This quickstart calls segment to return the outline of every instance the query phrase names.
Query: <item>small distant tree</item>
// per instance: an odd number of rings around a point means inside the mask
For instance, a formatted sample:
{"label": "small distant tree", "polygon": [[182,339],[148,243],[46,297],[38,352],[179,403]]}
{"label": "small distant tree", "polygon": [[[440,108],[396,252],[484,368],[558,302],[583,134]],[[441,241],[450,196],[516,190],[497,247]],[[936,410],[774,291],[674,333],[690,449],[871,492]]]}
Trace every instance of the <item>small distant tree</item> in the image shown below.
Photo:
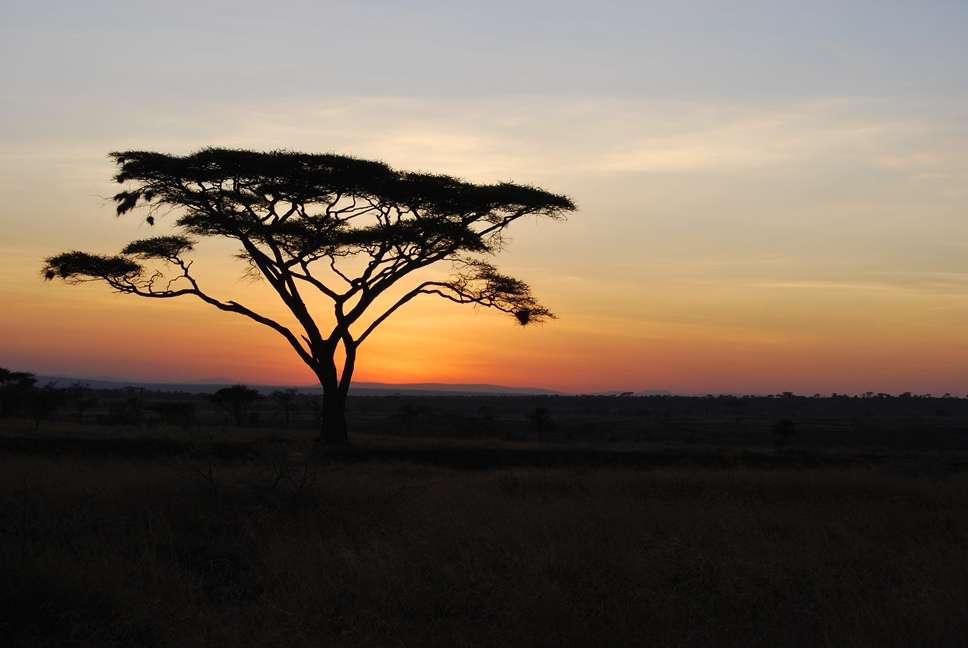
{"label": "small distant tree", "polygon": [[77,417],[77,422],[83,425],[85,413],[98,405],[98,399],[94,397],[90,388],[80,383],[76,383],[67,388],[66,396],[72,407]]}
{"label": "small distant tree", "polygon": [[550,412],[547,408],[538,406],[527,416],[535,432],[538,439],[542,439],[547,432],[553,431],[556,427]]}
{"label": "small distant tree", "polygon": [[292,421],[293,415],[296,409],[298,394],[296,389],[290,388],[288,389],[275,391],[270,396],[283,420],[284,427],[289,427]]}
{"label": "small distant tree", "polygon": [[419,419],[428,411],[424,405],[407,402],[400,406],[396,414],[396,418],[402,422],[404,426],[407,435],[412,437]]}
{"label": "small distant tree", "polygon": [[34,431],[38,431],[42,423],[53,415],[63,402],[65,398],[65,392],[52,384],[48,384],[41,388],[32,388],[28,394],[30,415],[33,422]]}
{"label": "small distant tree", "polygon": [[123,390],[124,396],[120,399],[107,404],[107,415],[105,421],[111,425],[142,425],[145,421],[144,392],[143,388],[128,387]]}
{"label": "small distant tree", "polygon": [[22,415],[28,406],[28,398],[33,390],[36,382],[35,376],[29,373],[13,371],[0,367],[0,417],[6,417],[18,415]]}
{"label": "small distant tree", "polygon": [[[119,216],[144,204],[150,226],[164,210],[176,210],[175,233],[134,241],[112,256],[71,251],[47,258],[43,276],[75,283],[100,280],[121,293],[151,298],[194,297],[218,309],[247,317],[279,333],[317,377],[323,390],[322,437],[325,442],[346,442],[345,405],[360,345],[397,310],[420,295],[433,295],[461,304],[474,304],[506,312],[523,325],[554,317],[550,311],[536,301],[527,283],[501,273],[485,259],[501,250],[508,226],[527,215],[559,218],[576,208],[569,198],[533,187],[507,183],[477,185],[450,176],[396,171],[382,163],[335,155],[207,149],[182,157],[142,151],[111,153],[119,169],[114,179],[128,187],[114,196]],[[298,324],[293,328],[236,300],[216,298],[200,285],[189,258],[198,237],[226,238],[241,246],[238,255],[253,276],[263,277]],[[445,279],[412,280],[416,272],[437,264],[450,264],[453,274]],[[330,301],[331,311],[323,318],[310,306],[309,295]],[[406,278],[413,281],[395,295],[390,289],[401,286]]]}
{"label": "small distant tree", "polygon": [[239,384],[217,390],[211,397],[211,401],[220,407],[230,416],[237,426],[242,426],[245,422],[252,405],[262,397],[255,389]]}

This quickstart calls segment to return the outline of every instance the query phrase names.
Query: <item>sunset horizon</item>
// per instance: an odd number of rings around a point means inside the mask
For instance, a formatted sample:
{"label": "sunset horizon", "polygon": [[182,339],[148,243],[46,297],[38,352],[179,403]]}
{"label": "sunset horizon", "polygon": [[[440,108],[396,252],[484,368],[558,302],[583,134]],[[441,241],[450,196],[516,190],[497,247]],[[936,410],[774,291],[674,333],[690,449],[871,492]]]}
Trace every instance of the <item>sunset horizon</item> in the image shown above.
{"label": "sunset horizon", "polygon": [[968,0],[604,0],[273,0],[47,0],[3,0],[0,43],[0,631],[4,646],[290,646],[419,646],[424,648],[907,646],[968,646]]}
{"label": "sunset horizon", "polygon": [[[129,240],[168,233],[178,210],[163,214],[152,228],[136,213],[113,217],[110,151],[130,148],[185,156],[208,146],[343,154],[385,162],[400,170],[450,174],[478,184],[511,181],[569,195],[579,207],[565,222],[519,221],[495,261],[500,269],[526,281],[559,319],[521,330],[494,313],[416,299],[375,332],[361,353],[355,378],[368,381],[535,384],[567,392],[656,389],[685,393],[963,393],[968,385],[968,267],[967,262],[968,94],[958,71],[943,63],[958,40],[963,10],[951,4],[925,13],[895,5],[871,16],[851,5],[811,13],[786,3],[765,11],[708,9],[711,22],[699,28],[689,10],[616,7],[607,23],[619,39],[581,7],[568,7],[546,24],[537,49],[513,26],[497,59],[486,64],[466,50],[440,69],[420,65],[408,85],[384,74],[376,85],[359,84],[392,50],[377,50],[339,67],[309,56],[288,67],[281,50],[268,53],[283,81],[307,71],[335,76],[338,93],[307,77],[290,98],[252,93],[242,66],[223,69],[223,79],[186,106],[182,99],[201,82],[187,70],[251,56],[228,34],[258,29],[256,19],[242,8],[226,14],[201,6],[201,16],[222,16],[223,30],[212,33],[146,6],[136,8],[151,43],[173,35],[198,46],[209,37],[223,49],[196,51],[194,61],[145,54],[144,64],[171,87],[159,97],[131,62],[114,58],[99,42],[134,39],[118,30],[130,17],[66,7],[49,21],[23,4],[5,29],[7,47],[22,62],[3,71],[12,100],[5,107],[0,189],[8,199],[1,222],[0,297],[15,317],[4,320],[0,345],[2,363],[43,374],[112,375],[155,380],[195,380],[216,374],[239,382],[297,384],[313,378],[285,344],[256,324],[183,298],[157,303],[115,294],[105,287],[45,284],[38,275],[43,259],[67,249],[113,254]],[[249,280],[229,245],[200,243],[195,266],[219,297],[248,300],[276,316],[286,313],[266,285]],[[471,23],[499,24],[511,7],[497,4],[490,13],[464,7],[441,13],[386,11],[402,20],[441,26],[446,44],[478,42]],[[489,89],[463,87],[452,73],[461,64],[489,81]],[[79,49],[38,48],[75,24]],[[348,25],[365,25],[367,12],[343,4],[329,10]],[[433,60],[433,47],[414,45],[396,55],[415,64]],[[678,34],[680,48],[632,35],[662,32],[661,26]],[[564,35],[583,21],[593,26],[580,50]],[[813,36],[825,34],[828,57],[816,56]],[[584,72],[565,80],[559,58]],[[117,79],[125,79],[124,101],[111,94]],[[291,10],[280,6],[268,13],[283,21]],[[518,75],[510,65],[515,56],[527,63]],[[652,60],[656,50],[671,58],[665,66]],[[542,84],[526,84],[522,75],[539,75]],[[785,56],[761,56],[774,47]]]}

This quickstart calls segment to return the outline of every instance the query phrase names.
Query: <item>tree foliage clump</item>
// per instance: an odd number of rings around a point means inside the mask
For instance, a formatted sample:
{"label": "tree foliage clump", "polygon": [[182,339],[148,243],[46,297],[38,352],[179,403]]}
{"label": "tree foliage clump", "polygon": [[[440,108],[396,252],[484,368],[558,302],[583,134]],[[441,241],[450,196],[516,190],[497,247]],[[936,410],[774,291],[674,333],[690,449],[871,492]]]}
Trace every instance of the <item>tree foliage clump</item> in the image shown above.
{"label": "tree foliage clump", "polygon": [[28,408],[33,393],[35,389],[36,378],[32,373],[14,371],[0,367],[0,417],[6,417],[23,415]]}
{"label": "tree foliage clump", "polygon": [[258,391],[244,385],[239,384],[219,389],[210,397],[211,401],[224,410],[232,419],[237,426],[243,426],[251,407],[261,396]]}

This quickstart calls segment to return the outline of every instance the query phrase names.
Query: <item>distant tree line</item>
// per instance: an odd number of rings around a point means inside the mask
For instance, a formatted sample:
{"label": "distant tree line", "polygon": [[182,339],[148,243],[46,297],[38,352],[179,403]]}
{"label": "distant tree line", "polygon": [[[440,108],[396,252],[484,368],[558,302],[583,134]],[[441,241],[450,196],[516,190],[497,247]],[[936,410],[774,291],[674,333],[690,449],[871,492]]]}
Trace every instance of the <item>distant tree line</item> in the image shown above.
{"label": "distant tree line", "polygon": [[[287,428],[294,424],[296,413],[301,410],[316,410],[311,417],[313,425],[318,425],[318,398],[300,395],[296,389],[277,390],[265,397],[256,390],[241,384],[222,388],[200,399],[197,394],[148,392],[144,389],[131,387],[111,390],[95,390],[81,383],[60,387],[55,383],[40,385],[34,374],[0,367],[0,419],[29,419],[36,431],[47,420],[55,417],[78,424],[132,425],[159,424],[187,429],[199,425],[199,412],[207,403],[220,413],[223,421],[239,427],[262,424]],[[258,412],[255,407],[261,402],[267,405]]]}
{"label": "distant tree line", "polygon": [[[347,404],[362,433],[407,437],[485,438],[546,443],[585,442],[740,445],[785,448],[838,446],[906,448],[955,448],[968,450],[968,396],[868,393],[856,395],[807,396],[786,392],[772,395],[718,395],[696,396],[615,394],[572,396],[542,395],[419,395],[411,394],[350,396]],[[281,430],[318,430],[324,405],[320,396],[289,388],[262,392],[245,385],[229,385],[208,394],[152,391],[140,388],[94,389],[79,383],[63,386],[43,383],[30,373],[0,368],[0,415],[6,432],[44,428],[70,435],[81,425],[125,426],[166,431],[184,430],[190,433],[217,428],[228,434],[236,428],[262,429],[270,437]]]}

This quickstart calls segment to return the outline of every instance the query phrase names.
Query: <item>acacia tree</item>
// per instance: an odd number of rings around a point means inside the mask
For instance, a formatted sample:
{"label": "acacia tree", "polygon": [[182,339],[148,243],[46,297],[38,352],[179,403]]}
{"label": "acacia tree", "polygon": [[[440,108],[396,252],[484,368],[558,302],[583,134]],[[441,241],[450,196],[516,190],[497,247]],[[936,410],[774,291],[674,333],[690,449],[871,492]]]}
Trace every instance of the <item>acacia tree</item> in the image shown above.
{"label": "acacia tree", "polygon": [[[71,251],[47,258],[43,277],[77,283],[102,280],[117,292],[151,298],[195,297],[221,310],[245,316],[278,332],[317,377],[323,389],[322,440],[329,442],[346,441],[345,403],[360,345],[393,313],[419,295],[434,295],[461,304],[475,304],[509,313],[522,325],[555,317],[535,299],[526,283],[501,273],[484,259],[500,250],[507,226],[528,214],[558,219],[576,208],[569,198],[533,187],[509,183],[478,185],[445,175],[396,171],[383,163],[330,154],[306,154],[283,151],[263,152],[209,148],[183,157],[136,150],[109,154],[119,169],[114,179],[125,188],[114,196],[118,216],[144,206],[149,226],[163,210],[176,213],[172,234],[132,241],[117,256]],[[235,300],[219,299],[203,289],[192,272],[191,253],[198,237],[228,238],[240,244],[239,255],[252,275],[264,277],[298,323],[290,327]],[[386,293],[418,270],[440,263],[451,264],[452,276],[442,280],[411,281],[407,291],[387,304]],[[309,293],[325,296],[333,308],[329,314],[313,312],[306,300]]]}
{"label": "acacia tree", "polygon": [[251,407],[261,397],[258,391],[241,384],[231,386],[220,389],[210,396],[210,400],[229,414],[236,425],[240,427],[243,425]]}

